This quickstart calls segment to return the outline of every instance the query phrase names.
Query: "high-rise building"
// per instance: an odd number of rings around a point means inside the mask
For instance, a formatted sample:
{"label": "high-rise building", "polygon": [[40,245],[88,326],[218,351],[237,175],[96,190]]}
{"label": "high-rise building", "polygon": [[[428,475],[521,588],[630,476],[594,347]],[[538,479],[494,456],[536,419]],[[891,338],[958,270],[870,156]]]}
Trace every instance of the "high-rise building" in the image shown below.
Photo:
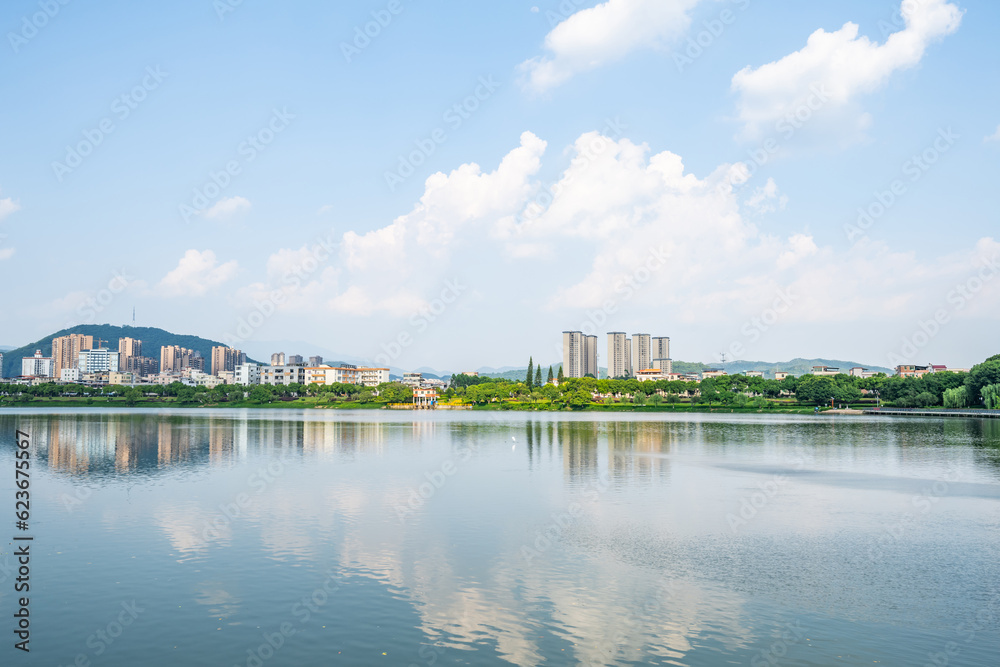
{"label": "high-rise building", "polygon": [[631,341],[626,333],[622,332],[608,332],[608,378],[615,378],[625,377],[631,375],[631,354],[632,350]]}
{"label": "high-rise building", "polygon": [[239,350],[233,348],[222,346],[216,346],[212,348],[211,373],[216,376],[225,371],[234,371],[237,365],[241,365],[246,363],[246,354]]}
{"label": "high-rise building", "polygon": [[119,352],[110,350],[105,348],[94,348],[79,352],[78,367],[82,373],[118,372],[119,366]]}
{"label": "high-rise building", "polygon": [[317,367],[323,365],[323,356],[311,356],[309,359],[309,367]]}
{"label": "high-rise building", "polygon": [[583,376],[591,375],[595,378],[599,378],[599,371],[597,349],[597,335],[586,335],[584,342],[584,361]]}
{"label": "high-rise building", "polygon": [[572,378],[584,377],[591,374],[595,379],[598,375],[597,356],[596,350],[597,346],[597,337],[586,335],[579,331],[565,331],[563,335],[563,373],[565,377]]}
{"label": "high-rise building", "polygon": [[[160,372],[178,372],[187,368],[195,368],[193,361],[196,355],[199,359],[201,354],[189,349],[172,345],[161,347],[160,364]],[[204,370],[204,364],[202,358],[199,370]]]}
{"label": "high-rise building", "polygon": [[304,358],[300,355],[290,355],[288,358],[287,365],[299,365],[304,364]]}
{"label": "high-rise building", "polygon": [[200,351],[195,350],[191,352],[188,368],[204,372],[205,370],[205,360]]}
{"label": "high-rise building", "polygon": [[651,336],[648,334],[641,334],[637,333],[632,335],[632,353],[631,355],[633,375],[639,371],[652,368],[651,343]]}
{"label": "high-rise building", "polygon": [[282,352],[272,354],[271,359],[271,366],[285,366],[285,354]]}
{"label": "high-rise building", "polygon": [[33,357],[22,357],[22,370],[21,374],[23,377],[38,378],[48,378],[55,377],[53,371],[54,365],[52,357],[43,357],[41,350],[37,350]]}
{"label": "high-rise building", "polygon": [[670,359],[670,337],[653,337],[651,340],[651,351],[650,355],[652,360],[661,359]]}
{"label": "high-rise building", "polygon": [[78,334],[72,334],[53,339],[52,344],[53,377],[60,377],[62,369],[69,368],[77,368],[79,363],[79,352],[93,348],[93,336]]}
{"label": "high-rise building", "polygon": [[127,371],[127,367],[130,359],[136,357],[142,357],[142,344],[141,340],[126,337],[119,339],[118,347],[120,371]]}

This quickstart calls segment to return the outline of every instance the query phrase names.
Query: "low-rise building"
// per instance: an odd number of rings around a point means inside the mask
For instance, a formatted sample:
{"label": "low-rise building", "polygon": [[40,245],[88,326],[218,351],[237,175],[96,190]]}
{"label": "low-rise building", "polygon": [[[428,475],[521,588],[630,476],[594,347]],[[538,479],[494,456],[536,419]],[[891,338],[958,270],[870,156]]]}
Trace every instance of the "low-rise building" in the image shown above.
{"label": "low-rise building", "polygon": [[763,378],[763,371],[745,371],[744,376],[750,378]]}
{"label": "low-rise building", "polygon": [[255,386],[261,384],[261,366],[257,364],[242,364],[237,366],[234,372],[234,384],[245,386]]}
{"label": "low-rise building", "polygon": [[306,367],[302,365],[285,365],[281,366],[271,366],[263,367],[261,373],[261,384],[275,386],[279,385],[306,384]]}
{"label": "low-rise building", "polygon": [[405,385],[419,387],[423,382],[423,378],[422,373],[417,372],[413,373],[403,373],[402,383]]}
{"label": "low-rise building", "polygon": [[701,372],[701,380],[722,377],[728,375],[728,373],[721,369],[706,369]]}
{"label": "low-rise building", "polygon": [[435,407],[439,396],[435,388],[431,388],[416,387],[413,391],[413,404],[419,408],[431,408]]}
{"label": "low-rise building", "polygon": [[912,377],[919,378],[931,372],[930,368],[929,366],[907,365],[898,365],[895,370],[895,375],[902,377]]}
{"label": "low-rise building", "polygon": [[849,374],[850,376],[865,379],[874,377],[878,375],[878,373],[862,367],[854,367],[850,369]]}
{"label": "low-rise building", "polygon": [[128,372],[110,371],[108,374],[108,385],[132,385],[136,383],[137,377],[132,373]]}
{"label": "low-rise building", "polygon": [[789,377],[794,377],[791,373],[783,371],[775,371],[775,378],[777,381],[781,381]]}
{"label": "low-rise building", "polygon": [[376,387],[383,383],[389,382],[389,368],[372,368],[358,367],[351,365],[344,365],[339,367],[325,366],[306,368],[306,384],[321,384],[325,385],[342,384],[363,385],[367,387]]}
{"label": "low-rise building", "polygon": [[82,381],[82,373],[79,368],[64,368],[61,372],[60,381],[67,383],[78,383]]}
{"label": "low-rise building", "polygon": [[814,366],[809,374],[816,376],[834,376],[842,373],[841,372],[840,369],[835,367],[821,366]]}

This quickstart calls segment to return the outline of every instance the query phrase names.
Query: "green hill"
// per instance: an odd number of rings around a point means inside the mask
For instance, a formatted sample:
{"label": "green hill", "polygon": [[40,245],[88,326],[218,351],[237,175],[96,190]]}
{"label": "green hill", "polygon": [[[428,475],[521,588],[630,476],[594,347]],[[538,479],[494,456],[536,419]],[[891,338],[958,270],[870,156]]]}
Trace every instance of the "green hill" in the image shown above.
{"label": "green hill", "polygon": [[206,360],[206,366],[210,364],[212,347],[225,345],[223,343],[202,338],[197,336],[175,334],[158,328],[106,325],[80,325],[62,330],[25,346],[3,353],[3,377],[16,377],[20,375],[22,358],[33,356],[36,350],[41,350],[44,356],[52,356],[52,339],[71,334],[93,335],[96,344],[98,338],[103,339],[103,346],[117,351],[119,339],[127,337],[141,340],[143,355],[159,361],[161,346],[176,345],[200,352]]}

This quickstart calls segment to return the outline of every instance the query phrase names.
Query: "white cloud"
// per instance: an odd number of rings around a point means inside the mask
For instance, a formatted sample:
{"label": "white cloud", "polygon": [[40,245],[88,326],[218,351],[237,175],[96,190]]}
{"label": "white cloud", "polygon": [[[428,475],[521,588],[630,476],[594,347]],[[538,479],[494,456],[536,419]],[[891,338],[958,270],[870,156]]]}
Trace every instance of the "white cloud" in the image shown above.
{"label": "white cloud", "polygon": [[779,195],[778,188],[773,178],[769,178],[764,186],[755,190],[749,199],[745,202],[747,206],[756,212],[762,214],[784,209],[788,201],[788,197],[783,195]]}
{"label": "white cloud", "polygon": [[575,75],[621,59],[635,50],[659,46],[683,34],[689,27],[691,20],[688,12],[701,0],[608,0],[602,4],[577,12],[555,27],[545,38],[545,54],[521,63],[520,69],[525,75],[524,87],[535,92],[543,92],[563,83]]}
{"label": "white cloud", "polygon": [[228,281],[236,274],[239,265],[235,260],[219,265],[214,252],[210,250],[200,252],[193,249],[187,251],[179,262],[177,267],[168,273],[158,284],[158,291],[167,296],[203,296],[209,291]]}
{"label": "white cloud", "polygon": [[[325,322],[343,323],[361,317],[370,331],[420,333],[411,316],[424,313],[441,295],[447,280],[458,280],[469,290],[456,306],[446,306],[451,325],[435,325],[433,337],[454,335],[456,342],[486,316],[501,330],[526,316],[560,326],[578,326],[586,313],[604,312],[608,326],[617,326],[605,306],[610,302],[619,321],[670,321],[671,327],[739,332],[739,324],[771,307],[778,293],[791,290],[795,306],[782,317],[782,326],[813,326],[824,335],[836,329],[848,338],[860,323],[893,322],[905,328],[942,304],[950,286],[961,284],[976,272],[978,258],[1000,254],[1000,244],[985,238],[978,246],[940,257],[921,247],[921,255],[867,240],[846,248],[824,245],[804,230],[778,236],[750,221],[745,212],[782,204],[777,185],[769,181],[749,198],[733,187],[732,174],[746,167],[723,163],[702,178],[687,171],[681,157],[668,151],[653,153],[648,146],[590,132],[554,159],[569,161],[555,182],[546,185],[537,179],[547,144],[529,132],[492,172],[471,163],[427,179],[424,195],[407,214],[378,229],[344,234],[339,255],[292,287],[281,308],[293,308]],[[277,251],[268,262],[268,280],[252,287],[260,294],[283,284],[281,277],[303,262],[304,249]],[[1000,294],[999,282],[975,302],[985,313]],[[382,339],[358,343],[377,353]],[[971,307],[956,313],[956,319],[977,311]]]}
{"label": "white cloud", "polygon": [[15,249],[13,248],[4,248],[0,250],[0,261],[6,260],[13,256]]}
{"label": "white cloud", "polygon": [[222,220],[227,219],[239,213],[250,210],[251,204],[249,200],[241,196],[235,196],[228,198],[223,198],[203,213],[203,216],[208,219],[217,219]]}
{"label": "white cloud", "polygon": [[850,22],[831,34],[820,28],[810,36],[805,47],[778,60],[754,69],[747,67],[732,77],[732,89],[739,94],[738,110],[746,139],[757,139],[771,127],[782,132],[782,123],[799,118],[823,115],[849,125],[856,131],[865,129],[871,121],[869,116],[856,107],[860,96],[880,89],[896,71],[917,66],[931,43],[955,32],[961,23],[963,11],[946,0],[902,0],[901,12],[906,28],[890,35],[883,45],[858,35],[859,26]]}
{"label": "white cloud", "polygon": [[0,199],[0,220],[2,220],[9,215],[21,209],[19,204],[15,202],[10,198]]}
{"label": "white cloud", "polygon": [[992,135],[985,137],[984,141],[989,142],[1000,142],[1000,126],[998,126],[997,131]]}

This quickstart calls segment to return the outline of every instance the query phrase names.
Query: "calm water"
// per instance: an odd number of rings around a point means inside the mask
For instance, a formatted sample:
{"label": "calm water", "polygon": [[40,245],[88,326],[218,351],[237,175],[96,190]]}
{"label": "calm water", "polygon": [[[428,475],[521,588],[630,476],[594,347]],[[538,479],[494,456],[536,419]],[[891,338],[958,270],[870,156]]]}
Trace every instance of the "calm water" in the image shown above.
{"label": "calm water", "polygon": [[[1000,421],[790,417],[574,415],[298,411],[0,412],[3,546],[0,562],[0,609],[4,618],[0,664],[71,665],[80,655],[94,665],[609,665],[636,664],[720,665],[1000,665]],[[28,431],[33,439],[31,602],[31,656],[12,650],[14,429]]]}

